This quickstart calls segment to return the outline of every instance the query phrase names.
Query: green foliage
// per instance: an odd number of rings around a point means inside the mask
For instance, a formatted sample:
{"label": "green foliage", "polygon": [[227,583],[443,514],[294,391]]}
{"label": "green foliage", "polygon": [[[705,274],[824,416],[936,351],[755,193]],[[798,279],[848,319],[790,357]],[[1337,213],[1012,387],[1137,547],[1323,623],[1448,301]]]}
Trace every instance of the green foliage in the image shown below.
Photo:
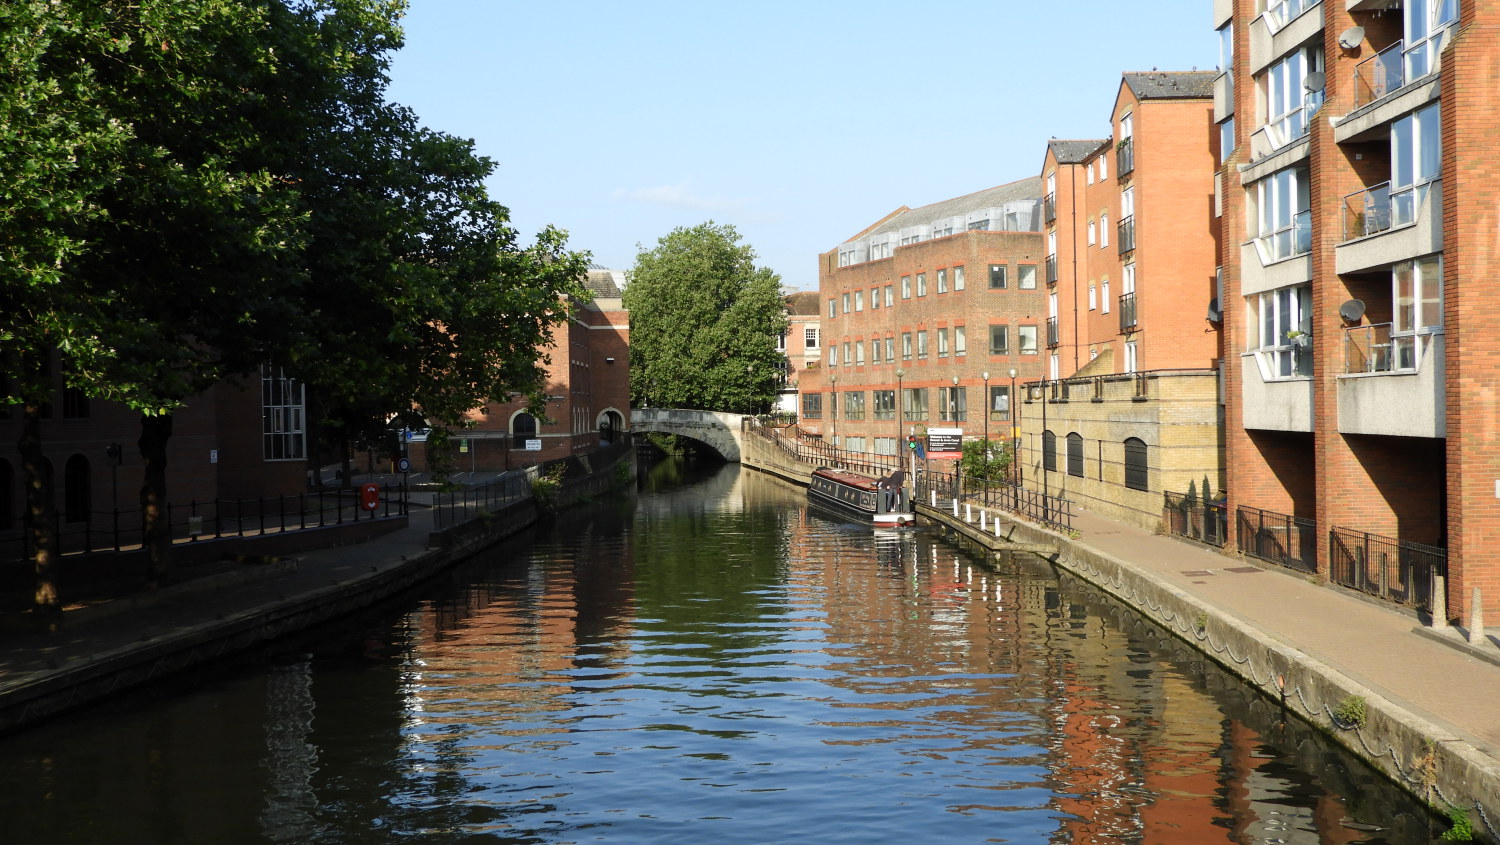
{"label": "green foliage", "polygon": [[656,247],[638,253],[623,300],[630,312],[632,401],[655,406],[749,412],[766,407],[775,399],[782,357],[775,346],[788,324],[778,276],[769,269],[755,266],[755,254],[732,227],[709,222],[690,228],[679,228],[660,239]]}
{"label": "green foliage", "polygon": [[1450,828],[1438,838],[1444,841],[1473,841],[1475,837],[1475,832],[1467,813],[1462,807],[1450,806],[1447,811],[1450,824]]}
{"label": "green foliage", "polygon": [[962,455],[960,462],[963,474],[969,478],[986,478],[992,481],[1009,480],[1012,459],[1010,446],[1005,442],[974,439],[962,442]]}
{"label": "green foliage", "polygon": [[1364,727],[1367,717],[1365,699],[1361,696],[1351,694],[1342,699],[1333,709],[1333,715],[1336,721],[1342,725],[1356,729]]}
{"label": "green foliage", "polygon": [[566,471],[566,464],[558,463],[545,472],[532,479],[531,484],[531,490],[539,506],[545,510],[555,509]]}

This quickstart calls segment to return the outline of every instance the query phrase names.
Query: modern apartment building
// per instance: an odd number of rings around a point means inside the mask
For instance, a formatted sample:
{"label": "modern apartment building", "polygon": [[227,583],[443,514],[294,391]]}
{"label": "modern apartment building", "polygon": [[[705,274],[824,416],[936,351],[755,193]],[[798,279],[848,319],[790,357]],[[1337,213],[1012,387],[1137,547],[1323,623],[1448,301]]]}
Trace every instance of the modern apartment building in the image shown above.
{"label": "modern apartment building", "polygon": [[1030,178],[914,209],[903,206],[819,258],[819,292],[822,303],[823,366],[801,373],[800,428],[853,451],[896,454],[900,438],[933,427],[961,428],[966,436],[1002,440],[1012,436],[1012,389],[1043,374],[1042,336],[1045,326],[1040,182]]}
{"label": "modern apartment building", "polygon": [[[1497,444],[1500,300],[1487,280],[1496,263],[1497,123],[1500,101],[1500,6],[1470,0],[1214,0],[1214,22],[1222,43],[1223,73],[1215,82],[1214,110],[1223,143],[1219,185],[1227,360],[1226,378],[1229,514],[1239,548],[1393,600],[1432,608],[1440,618],[1469,621],[1472,590],[1478,586],[1492,615],[1500,610],[1500,451]],[[1429,596],[1432,571],[1447,572],[1446,595]]]}
{"label": "modern apartment building", "polygon": [[1212,208],[1216,140],[1212,115],[1213,72],[1124,73],[1110,117],[1112,138],[1049,142],[1043,161],[1046,301],[1046,382],[1031,386],[1022,407],[1023,453],[1027,483],[1111,517],[1150,527],[1160,524],[1164,491],[1212,493],[1223,488],[1222,417],[1218,366],[1221,355],[1216,283],[1218,229]]}

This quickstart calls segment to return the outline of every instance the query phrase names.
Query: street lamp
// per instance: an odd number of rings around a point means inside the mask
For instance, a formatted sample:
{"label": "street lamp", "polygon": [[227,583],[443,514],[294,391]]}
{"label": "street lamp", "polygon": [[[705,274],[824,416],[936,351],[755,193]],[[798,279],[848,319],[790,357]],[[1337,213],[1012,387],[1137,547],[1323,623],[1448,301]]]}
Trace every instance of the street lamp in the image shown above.
{"label": "street lamp", "polygon": [[832,433],[833,435],[832,444],[836,450],[838,447],[837,432],[838,400],[836,388],[839,376],[835,373],[831,373],[829,377],[832,391],[831,396],[830,416],[832,421]]}
{"label": "street lamp", "polygon": [[984,465],[986,485],[989,480],[990,442],[988,436],[988,425],[991,401],[989,397],[988,384],[991,374],[987,371],[982,372],[983,388],[982,405],[983,409],[983,419]]}
{"label": "street lamp", "polygon": [[1011,367],[1008,374],[1011,382],[1011,390],[1007,400],[1008,417],[1012,427],[1012,438],[1011,436],[1013,473],[1016,486],[1019,487],[1021,481],[1019,453],[1020,437],[1021,432],[1019,421],[1020,405],[1016,391],[1016,379],[1018,375],[1017,369]]}
{"label": "street lamp", "polygon": [[898,368],[895,372],[898,384],[898,388],[895,397],[894,406],[894,416],[897,422],[896,455],[899,457],[901,453],[900,448],[901,435],[903,427],[903,399],[902,380],[905,374],[904,369]]}

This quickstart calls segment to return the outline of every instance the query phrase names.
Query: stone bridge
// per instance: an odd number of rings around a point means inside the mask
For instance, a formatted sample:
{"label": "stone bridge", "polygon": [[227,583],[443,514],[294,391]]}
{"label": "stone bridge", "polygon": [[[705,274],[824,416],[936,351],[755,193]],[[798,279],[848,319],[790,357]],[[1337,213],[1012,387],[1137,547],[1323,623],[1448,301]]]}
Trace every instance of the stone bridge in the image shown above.
{"label": "stone bridge", "polygon": [[709,411],[647,408],[631,410],[631,427],[634,432],[656,432],[682,436],[704,444],[718,453],[728,462],[740,462],[742,456],[741,423],[746,415]]}

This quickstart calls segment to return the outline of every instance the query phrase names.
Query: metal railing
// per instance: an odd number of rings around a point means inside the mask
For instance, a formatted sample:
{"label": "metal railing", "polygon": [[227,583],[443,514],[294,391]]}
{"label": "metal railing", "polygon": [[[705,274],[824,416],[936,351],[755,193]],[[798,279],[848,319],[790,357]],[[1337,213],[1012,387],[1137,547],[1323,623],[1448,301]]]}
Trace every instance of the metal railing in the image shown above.
{"label": "metal railing", "polygon": [[[169,503],[163,508],[168,533],[174,543],[262,534],[289,532],[405,514],[408,506],[403,490],[397,496],[383,495],[375,511],[362,507],[357,489],[325,490],[305,494],[236,499],[190,500],[186,505]],[[90,512],[81,520],[67,520],[62,512],[54,514],[54,534],[59,552],[64,555],[127,551],[141,548],[144,541],[144,508]],[[0,559],[29,560],[36,552],[29,514],[14,519],[20,533],[0,542],[0,548],[13,548],[14,556],[0,551]]]}
{"label": "metal railing", "polygon": [[1118,253],[1122,255],[1135,249],[1135,225],[1134,216],[1130,215],[1120,220],[1117,225],[1117,237]]}
{"label": "metal railing", "polygon": [[1119,295],[1118,303],[1120,332],[1133,331],[1137,324],[1137,310],[1136,296],[1133,291]]}
{"label": "metal railing", "polygon": [[1404,372],[1416,370],[1420,363],[1419,347],[1421,340],[1431,336],[1410,334],[1393,335],[1391,322],[1345,328],[1344,354],[1346,374],[1392,372]]}
{"label": "metal railing", "polygon": [[1058,280],[1057,256],[1055,254],[1046,256],[1045,267],[1045,280],[1048,285],[1056,284]]}
{"label": "metal railing", "polygon": [[767,427],[754,420],[749,420],[746,430],[774,445],[787,456],[802,463],[844,469],[865,474],[884,475],[900,467],[903,457],[899,455],[884,455],[840,449],[825,441],[787,435],[785,429]]}
{"label": "metal railing", "polygon": [[1335,583],[1370,594],[1394,603],[1431,611],[1434,576],[1446,576],[1446,549],[1342,528],[1334,527],[1329,532],[1330,566],[1329,578]]}
{"label": "metal railing", "polygon": [[1049,317],[1046,321],[1046,341],[1049,348],[1060,346],[1060,337],[1057,317]]}
{"label": "metal railing", "polygon": [[1008,481],[990,480],[965,476],[960,473],[923,471],[918,473],[915,488],[918,503],[929,504],[935,499],[940,507],[951,504],[955,498],[962,502],[971,502],[987,508],[1002,510],[1024,517],[1032,521],[1066,530],[1071,530],[1072,503],[1065,498],[1027,489]]}
{"label": "metal railing", "polygon": [[1044,222],[1050,223],[1056,219],[1056,198],[1054,193],[1048,193],[1044,198],[1043,204],[1044,218]]}
{"label": "metal railing", "polygon": [[1170,534],[1207,543],[1216,546],[1223,546],[1227,541],[1228,517],[1224,500],[1206,500],[1194,494],[1185,494],[1164,490],[1164,521]]}
{"label": "metal railing", "polygon": [[1130,136],[1120,141],[1117,147],[1117,178],[1123,178],[1134,170],[1133,154],[1133,140]]}
{"label": "metal railing", "polygon": [[530,481],[525,470],[511,470],[489,482],[458,490],[436,493],[432,505],[434,530],[447,529],[489,513],[493,513],[513,503],[533,496]]}
{"label": "metal railing", "polygon": [[1345,196],[1342,211],[1342,224],[1343,241],[1350,241],[1388,230],[1392,227],[1390,183],[1385,182]]}
{"label": "metal railing", "polygon": [[1405,84],[1404,73],[1404,56],[1403,41],[1398,41],[1361,62],[1354,68],[1354,107],[1358,108],[1370,104],[1399,89]]}
{"label": "metal railing", "polygon": [[1316,530],[1314,520],[1295,517],[1241,505],[1237,511],[1237,546],[1241,553],[1283,566],[1307,572],[1316,572]]}
{"label": "metal railing", "polygon": [[1257,247],[1263,262],[1267,264],[1306,254],[1311,250],[1311,213],[1308,209],[1296,214],[1289,224],[1257,239]]}

